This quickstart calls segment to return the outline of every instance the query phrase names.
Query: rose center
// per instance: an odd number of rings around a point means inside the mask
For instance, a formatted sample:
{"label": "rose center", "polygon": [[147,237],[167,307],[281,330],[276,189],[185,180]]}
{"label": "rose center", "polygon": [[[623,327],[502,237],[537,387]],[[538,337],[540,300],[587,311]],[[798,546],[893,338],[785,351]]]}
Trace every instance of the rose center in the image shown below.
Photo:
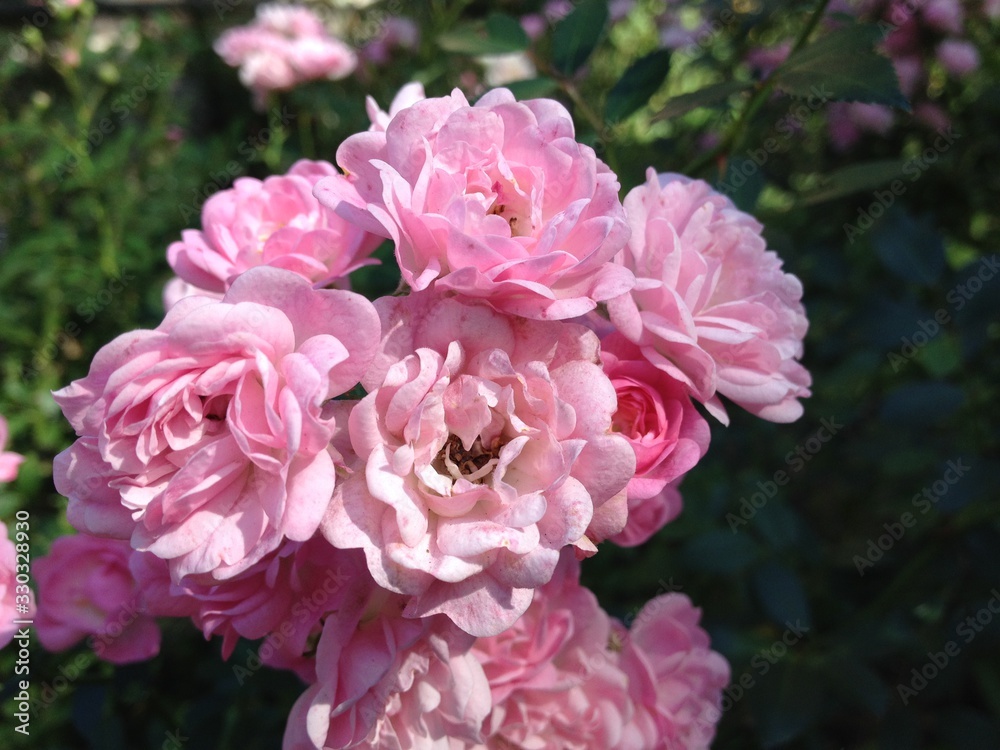
{"label": "rose center", "polygon": [[463,478],[474,483],[483,484],[491,474],[499,459],[499,454],[504,442],[498,438],[493,440],[488,450],[484,445],[481,437],[477,437],[470,448],[466,450],[458,436],[451,433],[435,459],[434,465],[438,472],[455,480]]}

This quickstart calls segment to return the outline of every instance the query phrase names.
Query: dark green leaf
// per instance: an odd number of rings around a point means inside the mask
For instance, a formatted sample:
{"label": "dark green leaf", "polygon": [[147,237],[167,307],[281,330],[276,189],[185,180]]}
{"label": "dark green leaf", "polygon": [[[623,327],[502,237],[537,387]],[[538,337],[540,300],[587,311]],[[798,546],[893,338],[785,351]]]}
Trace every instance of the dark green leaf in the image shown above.
{"label": "dark green leaf", "polygon": [[734,534],[729,531],[717,530],[700,535],[684,545],[682,554],[685,562],[693,568],[719,573],[734,573],[746,567],[758,557],[758,548],[746,534]]}
{"label": "dark green leaf", "polygon": [[567,75],[573,74],[582,66],[598,44],[608,19],[607,0],[582,0],[575,9],[555,26],[552,35],[552,62],[556,69]]}
{"label": "dark green leaf", "polygon": [[808,601],[802,583],[794,572],[774,561],[763,564],[754,574],[753,583],[757,597],[770,619],[777,625],[794,624],[800,623],[806,627],[811,627],[811,616]]}
{"label": "dark green leaf", "polygon": [[[875,220],[884,210],[886,214],[875,226],[873,233],[873,243],[878,257],[887,269],[903,280],[926,285],[930,285],[937,281],[945,267],[944,241],[928,219],[916,219],[901,210],[886,210],[885,206],[891,200],[885,193],[893,195],[891,189],[873,194],[873,201],[865,210]],[[878,208],[882,209],[876,214]]]}
{"label": "dark green leaf", "polygon": [[698,108],[705,107],[713,108],[721,106],[727,102],[732,95],[752,88],[752,83],[737,81],[726,81],[726,82],[710,85],[696,91],[676,96],[669,100],[664,108],[655,116],[654,120],[666,119],[679,116]]}
{"label": "dark green leaf", "polygon": [[[902,176],[905,162],[898,160],[879,160],[853,165],[836,170],[820,179],[820,185],[802,196],[802,202],[808,205],[824,202],[859,192],[873,190]],[[906,188],[901,180],[896,192],[900,194]]]}
{"label": "dark green leaf", "polygon": [[759,164],[751,159],[741,157],[735,157],[728,160],[726,167],[726,172],[721,181],[716,187],[720,192],[726,195],[740,208],[748,212],[752,212],[763,189],[766,181],[763,173]]}
{"label": "dark green leaf", "polygon": [[891,61],[876,51],[876,45],[883,40],[881,30],[875,25],[856,25],[836,30],[808,45],[791,56],[775,75],[778,89],[795,96],[817,98],[821,100],[844,100],[885,104],[909,110],[909,105],[902,93]]}
{"label": "dark green leaf", "polygon": [[606,117],[609,122],[617,122],[624,119],[645,105],[661,86],[669,73],[671,54],[670,50],[662,49],[638,59],[625,73],[609,93],[606,105]]}
{"label": "dark green leaf", "polygon": [[557,89],[558,85],[556,81],[547,77],[539,77],[537,78],[514,82],[505,85],[510,90],[518,100],[522,100],[543,97]]}
{"label": "dark green leaf", "polygon": [[944,420],[958,410],[964,400],[964,394],[961,388],[947,383],[936,382],[906,383],[894,389],[886,398],[882,405],[880,418],[887,421],[914,427],[932,424]]}
{"label": "dark green leaf", "polygon": [[470,55],[502,54],[523,51],[528,47],[530,41],[519,23],[511,17],[496,12],[485,20],[461,24],[438,37],[438,43],[444,51]]}
{"label": "dark green leaf", "polygon": [[[769,674],[759,680],[759,685],[747,693],[759,722],[758,732],[764,747],[776,747],[788,742],[802,734],[819,716],[824,705],[822,684],[816,671],[792,660],[790,656],[786,656],[772,667],[773,675]],[[769,651],[774,657],[781,653],[780,640]],[[772,666],[770,661],[763,661],[763,657],[757,663],[763,668]],[[788,650],[802,647],[793,645]]]}
{"label": "dark green leaf", "polygon": [[827,664],[825,672],[826,679],[843,700],[853,707],[870,711],[874,716],[882,716],[886,711],[890,695],[888,688],[881,678],[854,654],[841,654]]}

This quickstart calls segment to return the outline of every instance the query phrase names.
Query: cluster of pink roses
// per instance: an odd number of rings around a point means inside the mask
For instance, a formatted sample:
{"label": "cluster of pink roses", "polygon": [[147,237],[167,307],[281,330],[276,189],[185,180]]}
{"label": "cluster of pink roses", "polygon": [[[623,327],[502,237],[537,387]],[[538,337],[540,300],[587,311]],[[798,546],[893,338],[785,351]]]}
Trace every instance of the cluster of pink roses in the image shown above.
{"label": "cluster of pink roses", "polygon": [[351,48],[328,32],[317,14],[305,6],[272,3],[258,6],[255,21],[246,26],[230,29],[223,33],[215,43],[215,51],[228,64],[239,69],[240,81],[254,93],[255,106],[262,109],[270,92],[290,89],[307,81],[319,79],[341,79],[351,74],[357,66],[357,56]]}
{"label": "cluster of pink roses", "polygon": [[[175,273],[167,316],[156,329],[127,332],[99,351],[87,376],[54,394],[80,438],[55,461],[56,482],[80,537],[56,542],[48,566],[40,565],[39,635],[57,649],[89,633],[103,637],[106,658],[126,661],[151,655],[159,645],[153,616],[190,617],[206,636],[219,634],[227,657],[239,638],[260,639],[263,662],[294,671],[310,684],[289,716],[285,748],[706,748],[713,737],[729,666],[710,646],[690,600],[674,593],[651,601],[628,629],[604,613],[579,581],[580,563],[607,540],[628,546],[644,542],[680,511],[679,481],[708,450],[709,428],[694,402],[726,422],[721,396],[768,420],[794,421],[811,380],[799,360],[806,327],[800,284],[765,246],[760,225],[702,182],[653,172],[621,202],[617,176],[574,136],[573,119],[560,103],[544,99],[520,102],[501,88],[470,104],[461,93],[430,99],[408,86],[386,114],[370,103],[373,127],[344,141],[336,156],[343,175],[325,162],[299,162],[285,176],[241,181],[205,204],[201,225],[167,250]],[[345,276],[384,238],[392,240],[406,293],[371,301],[346,289]]]}

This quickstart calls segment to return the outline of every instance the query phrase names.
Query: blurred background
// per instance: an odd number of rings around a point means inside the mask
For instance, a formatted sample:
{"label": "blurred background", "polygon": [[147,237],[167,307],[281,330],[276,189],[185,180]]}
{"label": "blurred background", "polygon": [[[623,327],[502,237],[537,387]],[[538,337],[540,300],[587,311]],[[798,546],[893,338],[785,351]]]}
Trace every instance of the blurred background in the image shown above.
{"label": "blurred background", "polygon": [[[496,85],[507,85],[521,97],[556,97],[573,111],[580,140],[594,145],[627,190],[644,180],[646,167],[704,178],[760,219],[771,247],[803,282],[810,325],[804,361],[815,383],[803,417],[793,425],[771,425],[733,408],[728,429],[714,422],[710,452],[683,482],[684,513],[637,550],[606,547],[583,570],[605,609],[626,621],[657,593],[681,590],[703,609],[702,623],[733,667],[714,748],[1000,749],[1000,254],[1000,3],[932,0],[901,2],[505,2],[313,2],[329,29],[358,53],[358,67],[341,81],[314,81],[255,98],[211,48],[221,31],[253,18],[253,0],[166,2],[63,0],[42,4],[5,0],[0,7],[0,237],[0,412],[10,420],[10,449],[27,456],[16,482],[0,487],[0,519],[29,509],[35,558],[69,528],[52,481],[52,460],[74,437],[49,392],[85,375],[95,351],[123,331],[160,323],[167,245],[198,223],[204,200],[239,177],[282,173],[299,157],[334,160],[338,143],[367,126],[366,95],[386,108],[400,85],[419,79],[432,97],[460,88],[471,98]],[[26,739],[4,729],[3,747],[250,749],[279,748],[286,716],[301,689],[294,675],[255,669],[254,644],[241,643],[227,664],[188,622],[167,622],[161,656],[149,662],[113,669],[86,650],[32,656],[32,684],[42,701]],[[381,248],[382,267],[362,269],[353,280],[356,290],[376,296],[397,285],[390,248]],[[1,653],[3,723],[10,724],[14,655]]]}

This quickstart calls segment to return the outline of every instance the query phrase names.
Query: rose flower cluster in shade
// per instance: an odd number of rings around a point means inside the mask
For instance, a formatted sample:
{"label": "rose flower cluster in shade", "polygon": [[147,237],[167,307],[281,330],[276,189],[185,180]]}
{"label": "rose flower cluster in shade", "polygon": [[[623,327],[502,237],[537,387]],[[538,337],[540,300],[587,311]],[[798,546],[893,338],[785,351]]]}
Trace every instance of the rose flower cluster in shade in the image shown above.
{"label": "rose flower cluster in shade", "polygon": [[[127,332],[98,352],[88,375],[54,394],[80,438],[55,461],[55,477],[79,536],[59,541],[39,567],[39,631],[50,648],[65,648],[88,635],[113,662],[147,658],[160,647],[154,617],[188,617],[208,637],[219,635],[227,658],[240,638],[260,640],[263,663],[296,672],[308,686],[289,715],[284,748],[560,749],[708,748],[730,671],[699,625],[700,613],[686,596],[671,594],[651,600],[628,628],[605,613],[580,581],[580,567],[606,544],[641,545],[681,511],[679,483],[709,449],[709,416],[727,421],[724,399],[772,422],[795,420],[811,381],[799,360],[807,324],[798,281],[767,248],[758,223],[704,183],[654,171],[621,201],[618,177],[576,135],[568,110],[552,99],[520,101],[501,88],[470,104],[460,92],[434,99],[408,86],[385,113],[369,101],[372,128],[345,140],[333,164],[298,161],[286,175],[241,181],[206,203],[201,222],[167,250],[177,277],[166,317],[156,329]],[[385,239],[393,244],[403,283],[401,294],[371,300],[346,289],[346,277]],[[72,564],[89,549],[89,564]]]}

